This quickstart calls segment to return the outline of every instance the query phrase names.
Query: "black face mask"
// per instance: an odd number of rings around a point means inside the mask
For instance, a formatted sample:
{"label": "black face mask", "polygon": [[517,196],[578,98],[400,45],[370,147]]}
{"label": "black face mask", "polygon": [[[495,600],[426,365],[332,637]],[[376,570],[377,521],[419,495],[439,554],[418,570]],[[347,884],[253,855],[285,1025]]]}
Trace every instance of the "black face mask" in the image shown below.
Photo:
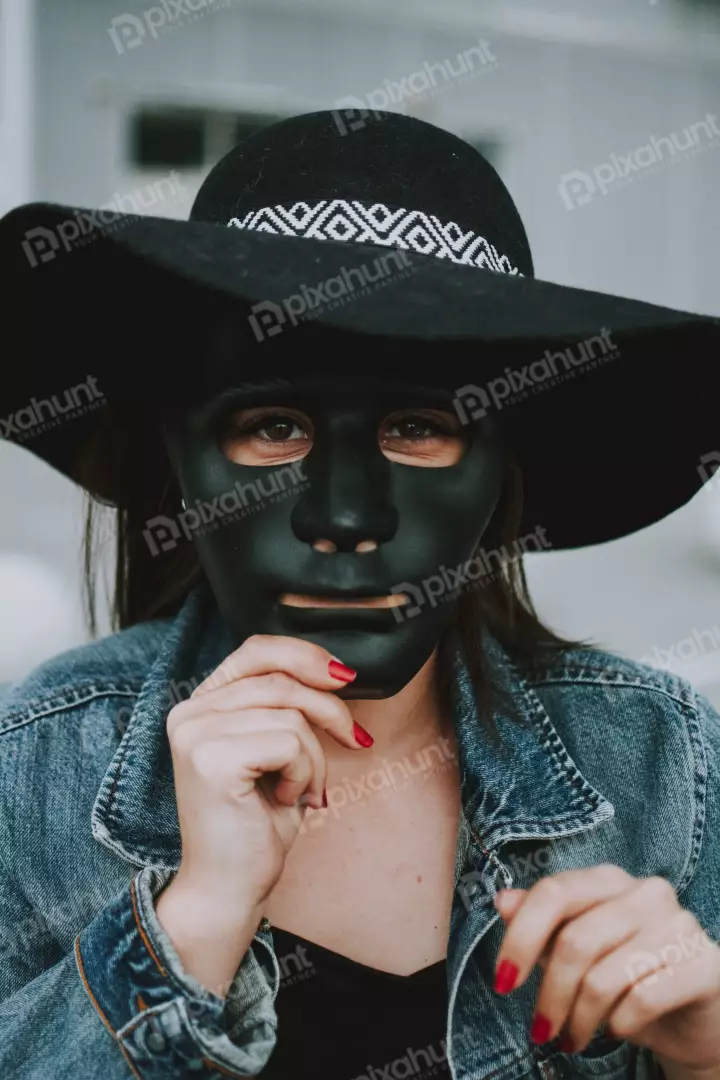
{"label": "black face mask", "polygon": [[[316,642],[358,672],[356,680],[341,691],[343,698],[387,698],[401,691],[427,661],[451,618],[457,595],[457,573],[472,557],[498,503],[503,483],[505,452],[487,420],[460,425],[449,392],[424,389],[409,383],[372,383],[365,378],[332,382],[325,377],[281,381],[271,388],[233,387],[198,406],[176,411],[165,418],[168,449],[190,515],[203,504],[208,522],[194,530],[194,543],[224,619],[237,646],[253,633],[288,635]],[[388,608],[314,608],[280,603],[282,594],[337,598],[341,592],[369,598],[404,593],[410,603]],[[249,418],[255,432],[238,434]],[[307,438],[292,442],[303,429]],[[252,417],[261,406],[265,416]]]}

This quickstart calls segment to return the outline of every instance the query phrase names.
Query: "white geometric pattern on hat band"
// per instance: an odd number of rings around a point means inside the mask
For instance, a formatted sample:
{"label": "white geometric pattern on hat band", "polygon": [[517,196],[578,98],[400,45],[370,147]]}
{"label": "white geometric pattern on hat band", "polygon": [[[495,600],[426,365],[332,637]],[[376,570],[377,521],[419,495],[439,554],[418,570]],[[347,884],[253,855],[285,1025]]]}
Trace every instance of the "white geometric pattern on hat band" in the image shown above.
{"label": "white geometric pattern on hat band", "polygon": [[499,272],[523,276],[506,255],[499,253],[487,239],[471,231],[464,231],[456,222],[443,222],[437,217],[418,210],[392,209],[381,203],[367,204],[359,201],[321,200],[316,203],[298,202],[289,206],[278,205],[265,207],[249,212],[242,220],[233,216],[227,226],[307,238],[353,241],[404,248],[418,253],[449,259],[459,264],[475,266]]}

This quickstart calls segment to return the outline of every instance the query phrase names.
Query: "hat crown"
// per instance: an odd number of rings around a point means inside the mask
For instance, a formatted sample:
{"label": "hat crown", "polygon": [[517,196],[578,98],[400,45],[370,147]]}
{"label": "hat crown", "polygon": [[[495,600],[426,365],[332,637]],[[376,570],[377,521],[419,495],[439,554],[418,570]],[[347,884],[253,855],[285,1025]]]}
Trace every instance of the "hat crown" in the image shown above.
{"label": "hat crown", "polygon": [[533,276],[533,262],[524,226],[510,194],[493,166],[472,145],[432,124],[402,114],[386,112],[365,113],[351,126],[349,118],[356,110],[332,111],[303,114],[264,128],[230,150],[209,173],[195,199],[190,219],[292,236],[399,247],[505,273]]}

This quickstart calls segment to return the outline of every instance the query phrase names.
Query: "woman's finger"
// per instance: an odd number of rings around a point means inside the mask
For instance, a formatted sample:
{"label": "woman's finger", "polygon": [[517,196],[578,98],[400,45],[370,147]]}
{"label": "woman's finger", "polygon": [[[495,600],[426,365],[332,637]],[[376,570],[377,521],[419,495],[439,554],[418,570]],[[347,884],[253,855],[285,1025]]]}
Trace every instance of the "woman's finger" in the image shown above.
{"label": "woman's finger", "polygon": [[496,966],[496,992],[505,993],[523,984],[549,943],[552,936],[564,921],[581,913],[606,899],[621,894],[633,886],[633,878],[621,868],[610,864],[603,864],[595,867],[566,871],[543,878],[529,889],[509,925],[499,951]]}
{"label": "woman's finger", "polygon": [[267,674],[280,671],[292,676],[307,685],[323,690],[337,690],[354,680],[356,673],[344,665],[327,650],[311,642],[285,635],[269,635],[257,634],[249,637],[216,668],[193,692],[192,697],[198,696],[219,687],[250,676]]}
{"label": "woman's finger", "polygon": [[[583,1050],[597,1027],[604,1024],[612,1037],[620,1039],[637,1037],[650,1025],[666,1017],[660,1024],[653,1042],[657,1044],[657,1035],[666,1035],[668,1052],[675,1052],[676,1039],[670,1014],[704,998],[718,1019],[705,1029],[714,1032],[720,1019],[718,1000],[720,989],[720,949],[706,935],[690,912],[679,909],[674,919],[661,921],[651,928],[642,929],[628,941],[599,960],[590,970],[581,984],[567,1022],[567,1030],[577,1050]],[[702,943],[698,949],[683,950],[678,943],[682,941],[692,942],[699,937]],[[693,1041],[701,1036],[704,1026],[699,1008]]]}
{"label": "woman's finger", "polygon": [[541,961],[544,972],[536,1002],[536,1016],[545,1041],[555,1037],[570,1015],[575,1016],[574,1038],[589,1041],[595,1029],[599,1026],[614,998],[609,995],[622,993],[626,985],[616,971],[613,983],[602,983],[603,974],[617,966],[625,952],[623,946],[631,948],[646,927],[665,927],[676,911],[676,897],[671,885],[660,878],[634,879],[631,889],[603,901],[563,923],[550,940]]}
{"label": "woman's finger", "polygon": [[252,708],[236,713],[227,713],[217,714],[213,719],[213,735],[219,738],[228,737],[238,734],[252,734],[288,730],[295,732],[301,740],[304,750],[312,765],[312,777],[307,790],[303,792],[302,801],[312,801],[316,809],[322,808],[327,775],[327,764],[325,754],[315,732],[302,713],[294,709],[270,708]]}
{"label": "woman's finger", "polygon": [[283,671],[274,671],[264,675],[248,676],[212,689],[206,689],[198,698],[194,696],[177,708],[185,708],[186,715],[192,715],[201,709],[204,716],[213,711],[218,714],[239,713],[255,708],[266,709],[294,709],[303,713],[307,721],[331,736],[342,745],[350,749],[362,748],[354,734],[354,721],[347,703],[334,694],[308,686]]}

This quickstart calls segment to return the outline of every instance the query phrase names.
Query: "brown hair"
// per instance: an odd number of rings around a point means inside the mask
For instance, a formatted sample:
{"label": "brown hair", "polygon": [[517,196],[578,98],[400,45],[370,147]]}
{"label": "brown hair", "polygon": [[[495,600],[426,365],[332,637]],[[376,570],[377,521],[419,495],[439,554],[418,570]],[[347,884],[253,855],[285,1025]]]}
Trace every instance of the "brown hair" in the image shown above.
{"label": "brown hair", "polygon": [[[111,420],[97,433],[82,462],[81,480],[90,490],[119,492],[123,508],[117,511],[114,529],[115,578],[110,601],[112,630],[118,631],[141,622],[176,615],[191,588],[204,576],[194,544],[182,542],[159,558],[154,557],[144,536],[149,521],[158,516],[177,517],[181,512],[181,493],[170,464],[159,424],[128,424]],[[482,640],[487,631],[519,662],[588,644],[563,638],[542,623],[535,610],[528,589],[523,560],[527,539],[519,536],[523,501],[522,474],[516,463],[509,458],[502,495],[476,554],[482,557],[486,571],[492,553],[498,568],[471,586],[459,589],[452,621],[438,644],[438,687],[442,702],[449,707],[454,682],[453,655],[459,646],[471,677],[479,713],[492,737],[497,736],[491,714],[501,691],[491,680]],[[87,497],[84,545],[84,578],[87,618],[91,635],[97,636],[97,582],[103,533],[99,502]]]}

